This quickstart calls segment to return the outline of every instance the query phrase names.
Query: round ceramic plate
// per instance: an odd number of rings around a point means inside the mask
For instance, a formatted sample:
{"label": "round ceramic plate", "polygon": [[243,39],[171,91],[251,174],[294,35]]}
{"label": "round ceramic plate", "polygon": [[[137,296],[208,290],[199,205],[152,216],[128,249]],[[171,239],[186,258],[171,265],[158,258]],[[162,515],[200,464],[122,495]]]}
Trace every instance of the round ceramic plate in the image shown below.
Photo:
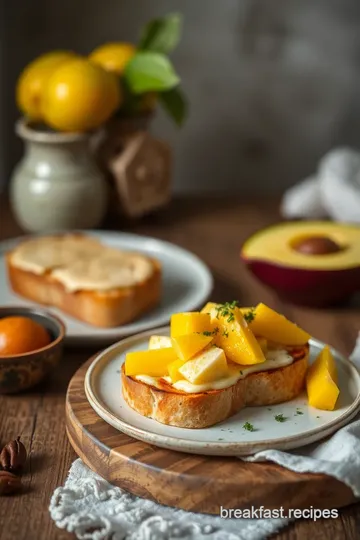
{"label": "round ceramic plate", "polygon": [[[172,313],[193,310],[203,305],[212,291],[213,281],[211,273],[207,266],[197,257],[191,253],[173,244],[152,238],[125,233],[88,231],[79,231],[94,236],[105,244],[115,248],[142,252],[161,261],[163,272],[163,291],[161,303],[155,308],[134,322],[119,327],[108,329],[100,329],[77,320],[54,308],[49,308],[64,321],[67,331],[66,338],[72,344],[88,345],[99,344],[109,344],[122,338],[169,322]],[[33,305],[35,304],[18,296],[11,291],[7,281],[4,256],[7,251],[13,249],[18,242],[23,241],[24,237],[0,243],[0,305]]]}
{"label": "round ceramic plate", "polygon": [[[186,429],[168,426],[142,416],[128,406],[122,396],[120,370],[127,352],[147,349],[150,334],[169,335],[169,327],[164,327],[123,340],[99,354],[88,369],[85,380],[85,391],[90,404],[99,416],[115,428],[137,439],[165,448],[184,452],[207,455],[234,456],[248,455],[266,449],[290,449],[306,445],[329,435],[350,421],[360,409],[360,375],[351,362],[336,351],[332,350],[337,363],[340,391],[338,402],[335,411],[321,411],[308,406],[305,393],[290,402],[266,407],[247,407],[232,417],[214,426],[203,429]],[[313,339],[310,342],[310,363],[314,360],[325,344]],[[251,423],[255,430],[251,432],[243,428],[245,422]],[[286,421],[280,422],[275,419],[276,415],[281,415]]]}

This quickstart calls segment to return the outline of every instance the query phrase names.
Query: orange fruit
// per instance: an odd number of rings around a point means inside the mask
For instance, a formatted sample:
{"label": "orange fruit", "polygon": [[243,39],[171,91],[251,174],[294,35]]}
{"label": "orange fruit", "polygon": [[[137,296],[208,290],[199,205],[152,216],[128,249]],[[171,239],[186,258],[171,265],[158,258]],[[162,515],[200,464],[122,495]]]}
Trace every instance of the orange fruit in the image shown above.
{"label": "orange fruit", "polygon": [[41,109],[41,104],[44,87],[48,79],[55,69],[65,62],[75,57],[75,53],[67,51],[53,51],[40,56],[25,67],[18,79],[16,89],[16,96],[17,104],[22,113],[32,120],[42,120]]}
{"label": "orange fruit", "polygon": [[89,55],[89,59],[94,63],[100,66],[107,71],[109,71],[121,75],[130,59],[133,57],[136,52],[135,46],[129,43],[119,42],[115,42],[111,43],[108,43],[98,47]]}
{"label": "orange fruit", "polygon": [[44,93],[42,107],[43,118],[48,125],[56,130],[68,132],[82,132],[95,129],[108,120],[121,104],[121,91],[119,79],[113,74],[106,71],[84,58],[79,58],[64,64],[54,71],[48,80]]}
{"label": "orange fruit", "polygon": [[52,341],[47,330],[41,325],[32,319],[27,317],[17,316],[11,316],[0,319],[0,356],[16,355],[30,352],[46,346]]}

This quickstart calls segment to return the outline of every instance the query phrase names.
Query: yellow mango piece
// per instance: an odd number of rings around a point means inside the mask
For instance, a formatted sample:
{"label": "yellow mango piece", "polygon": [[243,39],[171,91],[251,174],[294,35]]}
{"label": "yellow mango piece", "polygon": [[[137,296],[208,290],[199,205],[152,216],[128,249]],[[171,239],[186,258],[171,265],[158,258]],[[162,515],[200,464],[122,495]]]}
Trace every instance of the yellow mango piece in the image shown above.
{"label": "yellow mango piece", "polygon": [[340,391],[337,385],[337,371],[335,361],[328,346],[326,346],[317,357],[315,361],[310,367],[308,371],[306,382],[309,405],[318,409],[325,410],[334,410]]}
{"label": "yellow mango piece", "polygon": [[205,313],[210,314],[213,309],[217,306],[219,305],[219,304],[212,302],[208,302],[202,309],[200,313]]}
{"label": "yellow mango piece", "polygon": [[171,315],[171,337],[175,337],[183,335],[190,334],[198,332],[201,333],[205,331],[211,331],[210,317],[207,313],[193,312],[188,312],[184,313],[179,313]]}
{"label": "yellow mango piece", "polygon": [[213,335],[208,336],[208,335],[194,333],[194,334],[181,335],[173,338],[171,338],[172,346],[177,354],[178,358],[187,361],[200,351],[204,349],[207,346],[213,341],[214,337]]}
{"label": "yellow mango piece", "polygon": [[179,367],[180,369],[186,362],[186,361],[178,359],[173,362],[167,366],[168,372],[171,379],[172,383],[174,383],[180,380],[185,379],[179,371]]}
{"label": "yellow mango piece", "polygon": [[261,347],[246,322],[240,310],[228,303],[216,305],[211,311],[210,316],[214,334],[214,343],[219,347],[223,349],[228,359],[234,363],[247,365],[261,363],[265,361],[265,357]]}
{"label": "yellow mango piece", "polygon": [[148,349],[155,349],[168,348],[172,347],[171,337],[165,336],[153,335],[150,337]]}
{"label": "yellow mango piece", "polygon": [[202,384],[211,382],[229,376],[229,369],[227,363],[226,357],[223,350],[217,347],[211,347],[208,349],[201,352],[192,359],[186,362],[183,366],[179,368],[179,373],[188,381],[193,384]]}
{"label": "yellow mango piece", "polygon": [[178,358],[173,348],[163,348],[159,349],[127,353],[125,361],[125,374],[129,376],[143,375],[147,375],[155,377],[160,377],[168,374],[167,366]]}
{"label": "yellow mango piece", "polygon": [[260,337],[256,337],[256,339],[260,346],[265,356],[268,350],[268,343],[266,338]]}
{"label": "yellow mango piece", "polygon": [[281,344],[299,346],[307,343],[311,336],[305,331],[300,328],[294,323],[290,321],[283,316],[262,303],[260,303],[255,309],[253,319],[250,324],[251,329],[255,335],[267,338],[269,340]]}

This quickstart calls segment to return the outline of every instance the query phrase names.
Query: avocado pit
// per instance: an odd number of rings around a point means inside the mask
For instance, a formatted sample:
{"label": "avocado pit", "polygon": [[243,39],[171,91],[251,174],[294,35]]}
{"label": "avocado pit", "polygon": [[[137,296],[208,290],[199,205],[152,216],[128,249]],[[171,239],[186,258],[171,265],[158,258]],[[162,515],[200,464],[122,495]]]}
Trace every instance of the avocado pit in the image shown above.
{"label": "avocado pit", "polygon": [[292,248],[296,251],[303,254],[308,255],[326,255],[335,253],[339,252],[343,250],[343,248],[330,238],[325,236],[313,236],[299,239],[292,243]]}

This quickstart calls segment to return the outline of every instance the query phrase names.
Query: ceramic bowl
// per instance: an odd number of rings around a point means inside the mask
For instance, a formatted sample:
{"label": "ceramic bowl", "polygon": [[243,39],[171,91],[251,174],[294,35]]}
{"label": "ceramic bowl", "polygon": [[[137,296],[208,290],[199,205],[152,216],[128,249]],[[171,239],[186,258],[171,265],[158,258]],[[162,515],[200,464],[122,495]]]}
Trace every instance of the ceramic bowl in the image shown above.
{"label": "ceramic bowl", "polygon": [[60,319],[48,312],[40,308],[14,307],[0,307],[0,319],[10,316],[20,316],[29,317],[40,324],[47,329],[52,339],[48,345],[39,349],[26,353],[16,355],[0,356],[0,394],[7,394],[16,393],[31,387],[35,385],[43,379],[59,362],[62,355],[62,351],[65,334],[65,327]]}

